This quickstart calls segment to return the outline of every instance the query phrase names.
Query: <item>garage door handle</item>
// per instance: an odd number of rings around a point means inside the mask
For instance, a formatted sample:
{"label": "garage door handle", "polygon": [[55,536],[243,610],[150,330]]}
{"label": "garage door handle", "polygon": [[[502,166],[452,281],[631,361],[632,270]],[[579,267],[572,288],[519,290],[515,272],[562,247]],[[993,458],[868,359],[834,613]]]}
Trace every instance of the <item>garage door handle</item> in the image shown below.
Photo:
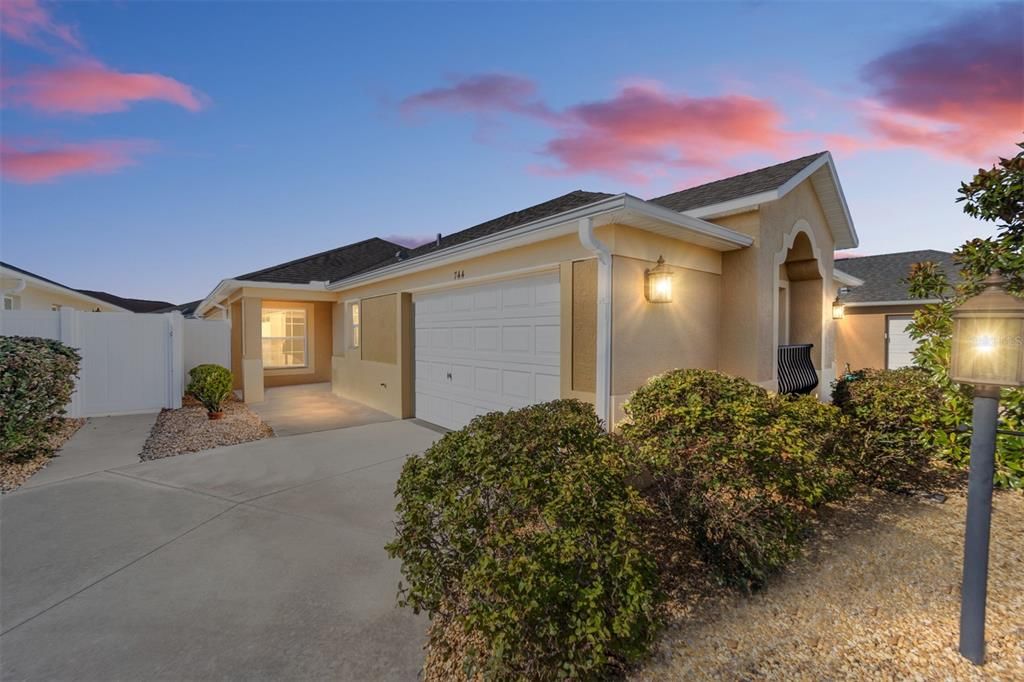
{"label": "garage door handle", "polygon": [[452,379],[452,373],[450,372],[449,371],[446,375],[447,380],[451,381]]}

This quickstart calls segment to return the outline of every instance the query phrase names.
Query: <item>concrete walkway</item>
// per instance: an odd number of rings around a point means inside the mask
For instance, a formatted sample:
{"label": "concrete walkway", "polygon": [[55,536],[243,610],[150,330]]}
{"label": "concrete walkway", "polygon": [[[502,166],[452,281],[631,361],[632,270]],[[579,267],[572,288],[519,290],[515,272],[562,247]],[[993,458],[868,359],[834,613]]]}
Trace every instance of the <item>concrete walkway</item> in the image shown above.
{"label": "concrete walkway", "polygon": [[22,487],[30,488],[105,470],[138,463],[141,450],[149,436],[158,413],[138,415],[91,418],[66,442],[57,455],[49,461],[45,468],[33,475]]}
{"label": "concrete walkway", "polygon": [[336,396],[332,393],[330,383],[318,383],[266,389],[264,402],[248,404],[250,408],[272,427],[277,436],[286,436],[395,420],[392,416],[359,403]]}
{"label": "concrete walkway", "polygon": [[407,454],[427,448],[439,434],[409,421],[395,421],[262,441],[137,464],[22,489],[0,498],[0,679],[157,680],[415,680],[421,665],[426,618],[395,606],[400,566],[387,558],[383,545],[393,536],[394,485]]}

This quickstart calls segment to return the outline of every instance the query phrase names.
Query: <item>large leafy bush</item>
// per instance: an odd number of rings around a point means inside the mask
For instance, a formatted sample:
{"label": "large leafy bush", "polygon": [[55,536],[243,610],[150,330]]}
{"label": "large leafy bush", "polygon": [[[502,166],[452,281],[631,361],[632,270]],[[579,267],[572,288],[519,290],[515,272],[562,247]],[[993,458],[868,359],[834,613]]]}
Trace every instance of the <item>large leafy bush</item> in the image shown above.
{"label": "large leafy bush", "polygon": [[835,437],[841,420],[838,410],[809,396],[794,398],[772,395],[748,381],[707,370],[675,370],[655,377],[635,392],[625,407],[629,419],[622,429],[623,436],[633,442],[653,484],[645,491],[656,511],[666,519],[666,525],[683,528],[709,564],[728,582],[754,588],[797,554],[815,506],[842,493],[847,478],[836,451]]}
{"label": "large leafy bush", "polygon": [[434,638],[434,655],[460,657],[467,668],[490,679],[604,679],[615,665],[635,659],[646,652],[656,628],[657,577],[653,558],[642,551],[636,519],[646,511],[640,495],[626,483],[634,471],[617,438],[606,433],[590,405],[564,399],[505,413],[480,416],[462,430],[447,434],[422,455],[408,459],[397,486],[397,537],[387,548],[391,556],[400,558],[406,585],[401,603],[429,612],[435,623],[454,622],[480,644],[477,651],[459,651]]}
{"label": "large leafy bush", "polygon": [[45,451],[49,435],[53,432],[57,417],[64,414],[73,393],[81,359],[77,351],[56,340],[37,338],[2,336],[0,340],[0,454],[10,457],[31,457]]}
{"label": "large leafy bush", "polygon": [[[939,300],[919,308],[907,330],[919,344],[914,354],[915,364],[923,368],[941,390],[934,426],[922,432],[922,442],[940,457],[956,465],[965,466],[969,459],[970,433],[960,428],[971,422],[973,389],[953,383],[949,376],[953,310],[962,302],[979,291],[981,282],[995,270],[1008,278],[1008,292],[1024,297],[1024,151],[1011,158],[1005,158],[988,170],[980,170],[970,182],[962,183],[957,201],[964,203],[964,212],[974,218],[997,223],[997,236],[988,238],[977,238],[964,243],[953,254],[961,269],[959,282],[951,282],[945,273],[932,262],[914,264],[908,278],[911,294],[918,298]],[[995,484],[1003,487],[1024,488],[1024,438],[1002,433],[997,439]],[[1024,429],[1024,389],[1003,389],[1000,408],[1000,430],[1020,432]]]}
{"label": "large leafy bush", "polygon": [[861,370],[838,380],[834,386],[833,401],[851,421],[843,439],[844,451],[851,471],[864,482],[888,488],[899,488],[918,480],[929,471],[934,452],[922,435],[936,428],[943,396],[940,387],[920,368],[903,368],[894,370]]}
{"label": "large leafy bush", "polygon": [[189,373],[190,381],[186,392],[193,397],[200,401],[210,414],[221,412],[223,404],[231,394],[233,380],[231,372],[227,368],[214,364],[201,364],[191,369]]}

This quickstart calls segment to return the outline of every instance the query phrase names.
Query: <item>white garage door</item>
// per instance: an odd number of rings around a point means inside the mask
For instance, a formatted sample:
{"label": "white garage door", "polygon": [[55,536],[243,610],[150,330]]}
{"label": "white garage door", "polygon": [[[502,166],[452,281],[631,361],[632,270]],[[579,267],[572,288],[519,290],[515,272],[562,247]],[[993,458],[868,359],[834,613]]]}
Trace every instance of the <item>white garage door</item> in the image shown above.
{"label": "white garage door", "polygon": [[560,394],[559,369],[560,329],[559,282],[557,272],[545,275],[509,280],[415,296],[415,393],[417,417],[446,428],[459,429],[475,416],[497,410],[503,411],[558,398]]}
{"label": "white garage door", "polygon": [[909,317],[889,317],[887,321],[887,369],[895,369],[914,365],[912,354],[918,344],[910,336],[906,328],[911,321]]}

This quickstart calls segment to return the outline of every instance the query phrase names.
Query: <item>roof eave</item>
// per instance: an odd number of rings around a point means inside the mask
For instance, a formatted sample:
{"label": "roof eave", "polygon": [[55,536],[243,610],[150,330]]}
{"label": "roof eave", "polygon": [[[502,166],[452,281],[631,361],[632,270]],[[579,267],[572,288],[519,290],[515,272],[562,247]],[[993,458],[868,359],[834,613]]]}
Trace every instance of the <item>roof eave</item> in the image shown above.
{"label": "roof eave", "polygon": [[614,224],[616,219],[631,215],[642,216],[662,224],[662,229],[653,229],[653,224],[638,227],[677,239],[693,242],[721,251],[735,250],[749,246],[754,242],[752,237],[706,221],[679,213],[628,194],[619,194],[596,202],[506,230],[411,259],[365,272],[330,283],[326,289],[341,290],[427,269],[540,240],[576,232],[576,221],[583,218],[595,218],[602,224]]}
{"label": "roof eave", "polygon": [[758,193],[723,202],[700,207],[682,213],[697,218],[714,219],[757,209],[760,205],[781,199],[801,183],[808,179],[819,169],[827,167],[843,217],[841,225],[829,225],[837,250],[853,248],[859,246],[859,240],[839,178],[830,152],[825,152],[786,182],[776,189]]}
{"label": "roof eave", "polygon": [[3,268],[12,274],[5,275],[13,279],[31,280],[38,287],[66,295],[72,295],[80,298],[97,305],[114,307],[123,312],[133,312],[133,311],[110,302],[90,296],[70,287],[62,285],[38,278],[22,271],[7,267]]}
{"label": "roof eave", "polygon": [[196,308],[192,314],[196,317],[200,317],[210,309],[232,294],[236,289],[245,288],[285,289],[292,290],[317,291],[325,291],[328,283],[321,281],[314,281],[304,284],[235,279],[235,278],[221,280],[218,284]]}

